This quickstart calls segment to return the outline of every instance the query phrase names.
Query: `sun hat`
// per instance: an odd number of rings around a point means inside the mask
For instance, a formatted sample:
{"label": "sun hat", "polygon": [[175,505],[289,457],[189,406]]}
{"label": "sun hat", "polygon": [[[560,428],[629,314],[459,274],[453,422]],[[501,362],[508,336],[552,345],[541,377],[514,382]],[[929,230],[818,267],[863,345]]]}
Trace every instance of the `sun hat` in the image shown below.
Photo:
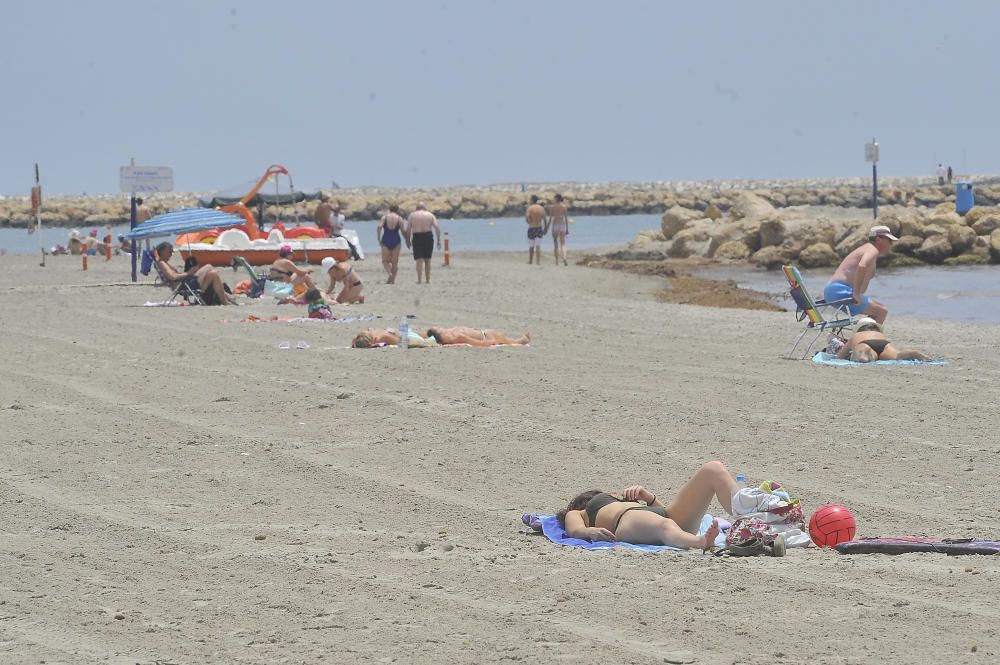
{"label": "sun hat", "polygon": [[292,253],[292,249],[290,245],[286,243],[286,244],[281,245],[279,252],[282,254],[290,254]]}
{"label": "sun hat", "polygon": [[859,319],[856,325],[856,330],[859,330],[867,326],[874,326],[877,330],[881,332],[882,328],[880,324],[874,319],[866,316]]}
{"label": "sun hat", "polygon": [[884,225],[879,225],[872,227],[869,233],[869,238],[873,239],[877,237],[885,237],[893,241],[897,241],[899,239],[894,235],[893,235],[889,227]]}
{"label": "sun hat", "polygon": [[336,260],[332,257],[325,257],[321,263],[323,270],[327,272],[331,269],[336,265]]}

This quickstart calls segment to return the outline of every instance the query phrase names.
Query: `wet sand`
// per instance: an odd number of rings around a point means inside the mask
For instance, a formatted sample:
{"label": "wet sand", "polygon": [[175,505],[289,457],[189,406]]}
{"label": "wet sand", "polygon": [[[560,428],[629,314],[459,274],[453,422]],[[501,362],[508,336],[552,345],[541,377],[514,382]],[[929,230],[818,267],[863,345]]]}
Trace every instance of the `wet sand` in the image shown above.
{"label": "wet sand", "polygon": [[34,257],[0,256],[0,390],[4,582],[0,587],[0,661],[14,663],[309,663],[320,662],[553,663],[986,663],[999,658],[996,595],[1000,558],[921,554],[844,556],[816,549],[792,550],[785,559],[579,551],[557,547],[520,526],[521,512],[556,511],[577,491],[641,483],[667,497],[704,461],[718,458],[753,481],[778,478],[803,500],[807,514],[825,502],[845,502],[857,514],[860,535],[1000,536],[995,480],[999,475],[996,327],[890,317],[888,337],[951,359],[946,367],[834,368],[779,359],[798,329],[791,313],[658,303],[664,278],[576,266],[526,266],[524,253],[455,255],[447,271],[436,256],[432,285],[417,287],[408,256],[395,287],[383,284],[377,259],[359,264],[368,304],[347,308],[351,315],[376,314],[385,326],[412,312],[415,325],[473,325],[534,334],[530,347],[493,349],[355,350],[344,348],[364,323],[237,323],[239,317],[302,314],[269,303],[227,308],[145,308],[166,291],[128,283],[125,261],[96,262],[83,274],[75,257],[51,257],[43,270]]}

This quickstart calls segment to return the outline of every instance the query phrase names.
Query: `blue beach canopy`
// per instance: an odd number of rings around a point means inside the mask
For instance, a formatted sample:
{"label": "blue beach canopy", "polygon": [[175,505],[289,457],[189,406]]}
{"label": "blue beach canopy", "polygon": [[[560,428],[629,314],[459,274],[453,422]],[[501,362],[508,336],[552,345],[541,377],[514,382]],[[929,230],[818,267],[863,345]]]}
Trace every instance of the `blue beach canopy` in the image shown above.
{"label": "blue beach canopy", "polygon": [[195,208],[188,208],[171,211],[153,217],[139,225],[124,236],[128,239],[140,239],[181,234],[189,232],[243,224],[245,220],[239,216],[213,209]]}

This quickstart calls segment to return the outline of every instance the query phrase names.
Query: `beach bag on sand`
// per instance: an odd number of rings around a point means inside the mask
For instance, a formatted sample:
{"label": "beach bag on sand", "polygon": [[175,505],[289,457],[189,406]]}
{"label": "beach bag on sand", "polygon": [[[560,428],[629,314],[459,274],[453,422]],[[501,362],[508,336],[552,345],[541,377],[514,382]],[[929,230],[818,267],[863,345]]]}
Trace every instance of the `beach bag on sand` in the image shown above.
{"label": "beach bag on sand", "polygon": [[732,505],[735,519],[726,535],[726,547],[750,540],[757,539],[766,544],[772,543],[780,533],[788,547],[809,545],[809,537],[805,530],[803,513],[798,499],[792,499],[778,482],[766,481],[758,487],[740,489],[733,497]]}

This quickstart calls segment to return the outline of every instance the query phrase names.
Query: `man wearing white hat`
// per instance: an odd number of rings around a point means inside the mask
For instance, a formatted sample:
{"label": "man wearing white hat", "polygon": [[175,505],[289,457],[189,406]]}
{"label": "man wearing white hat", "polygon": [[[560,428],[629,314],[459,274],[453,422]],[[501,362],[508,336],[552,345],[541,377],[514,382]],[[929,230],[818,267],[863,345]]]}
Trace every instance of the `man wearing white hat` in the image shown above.
{"label": "man wearing white hat", "polygon": [[869,241],[851,252],[843,260],[824,289],[824,299],[828,302],[853,298],[854,303],[848,307],[853,315],[863,314],[873,318],[881,325],[889,312],[885,306],[865,295],[870,282],[875,274],[878,257],[891,252],[892,243],[899,239],[893,234],[888,226],[880,225],[870,228]]}

